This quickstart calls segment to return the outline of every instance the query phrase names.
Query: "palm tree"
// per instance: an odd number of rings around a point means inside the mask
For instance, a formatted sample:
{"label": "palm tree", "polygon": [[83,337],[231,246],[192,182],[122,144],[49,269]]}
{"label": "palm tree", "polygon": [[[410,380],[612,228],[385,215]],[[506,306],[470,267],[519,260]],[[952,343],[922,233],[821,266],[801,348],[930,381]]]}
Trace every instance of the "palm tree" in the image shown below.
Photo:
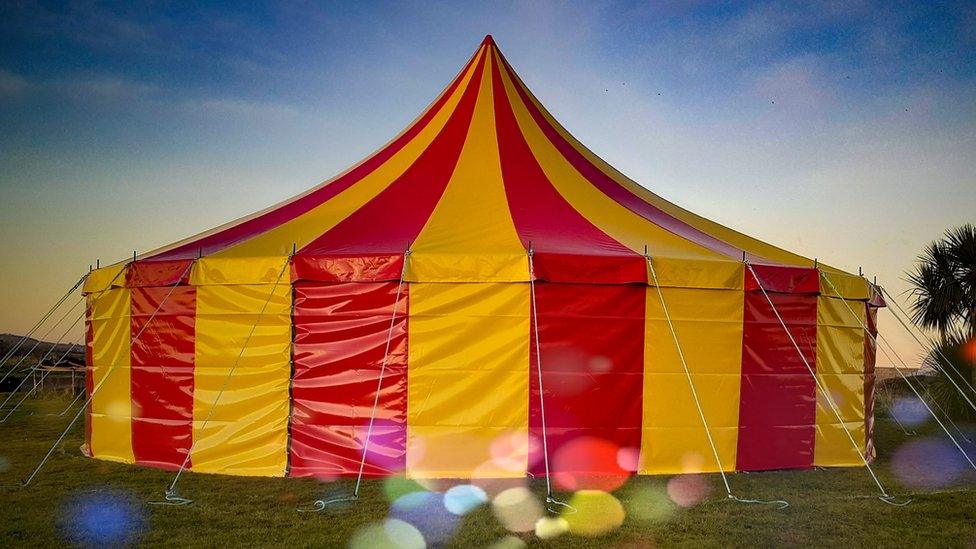
{"label": "palm tree", "polygon": [[[976,338],[976,226],[968,224],[947,230],[943,238],[928,245],[920,256],[914,270],[908,273],[908,281],[912,284],[911,295],[914,301],[911,305],[913,320],[924,328],[937,330],[942,338],[941,348],[946,356],[963,356],[962,347],[967,341]],[[973,385],[976,385],[976,369],[964,359],[961,364],[951,366],[958,374],[972,377]]]}

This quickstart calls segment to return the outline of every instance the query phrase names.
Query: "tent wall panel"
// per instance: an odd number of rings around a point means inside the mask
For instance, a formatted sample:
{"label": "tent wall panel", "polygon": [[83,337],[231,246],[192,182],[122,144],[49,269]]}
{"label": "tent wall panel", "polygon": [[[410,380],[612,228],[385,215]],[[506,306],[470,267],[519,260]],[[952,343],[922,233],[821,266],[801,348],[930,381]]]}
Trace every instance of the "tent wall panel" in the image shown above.
{"label": "tent wall panel", "polygon": [[529,327],[530,297],[528,284],[435,284],[410,284],[408,363],[408,399],[407,474],[413,477],[523,477],[527,466],[529,379]]}
{"label": "tent wall panel", "polygon": [[[817,427],[814,464],[820,466],[854,466],[863,464],[860,456],[865,452],[864,391],[864,303],[857,301],[845,301],[839,298],[820,296],[818,300],[817,355],[817,374],[821,384],[831,397],[844,423],[839,422],[822,392],[818,390],[816,415]],[[852,446],[844,429],[845,425],[858,443],[857,450]],[[851,310],[861,314],[856,318],[851,314]]]}
{"label": "tent wall panel", "polygon": [[[793,468],[808,468],[813,465],[816,418],[816,383],[774,313],[762,291],[746,291],[744,301],[743,346],[737,465],[738,470],[759,470]],[[793,294],[768,292],[770,298],[802,352],[811,369],[816,367],[817,296],[812,294]]]}
{"label": "tent wall panel", "polygon": [[98,389],[93,398],[90,407],[90,431],[89,450],[92,456],[100,459],[130,463],[134,462],[131,432],[132,411],[130,387],[130,290],[119,288],[88,296],[92,337],[91,382],[90,390]]}
{"label": "tent wall panel", "polygon": [[[635,285],[593,285],[538,283],[535,287],[545,404],[548,450],[552,475],[568,474],[567,482],[576,474],[597,475],[617,475],[628,472],[618,464],[617,451],[608,455],[602,449],[609,448],[637,453],[641,443],[644,313],[644,287]],[[535,341],[532,336],[530,359],[529,425],[533,451],[530,455],[529,470],[537,476],[546,473],[542,452],[542,420]]]}
{"label": "tent wall panel", "polygon": [[136,462],[143,465],[172,469],[178,468],[184,460],[191,446],[193,412],[195,288],[188,286],[131,288],[131,388],[132,410],[132,448]]}
{"label": "tent wall panel", "polygon": [[192,461],[194,471],[254,476],[284,476],[287,459],[287,427],[289,408],[289,384],[291,373],[291,286],[286,275],[279,284],[204,286],[197,287],[196,346],[194,378],[193,435],[195,442]]}
{"label": "tent wall panel", "polygon": [[[662,288],[663,295],[724,469],[733,471],[736,466],[742,355],[743,321],[743,295],[741,291],[674,288]],[[718,471],[718,467],[697,409],[656,289],[646,288],[646,314],[643,401],[643,433],[639,474],[671,474]]]}
{"label": "tent wall panel", "polygon": [[[290,475],[319,477],[354,476],[358,473],[366,434],[374,403],[377,402],[375,422],[370,435],[369,451],[363,473],[368,476],[390,475],[404,470],[406,447],[407,363],[407,287],[403,287],[397,303],[398,282],[374,283],[297,283],[294,287],[294,323],[295,331],[290,454]],[[378,402],[376,392],[395,305],[396,318]]]}

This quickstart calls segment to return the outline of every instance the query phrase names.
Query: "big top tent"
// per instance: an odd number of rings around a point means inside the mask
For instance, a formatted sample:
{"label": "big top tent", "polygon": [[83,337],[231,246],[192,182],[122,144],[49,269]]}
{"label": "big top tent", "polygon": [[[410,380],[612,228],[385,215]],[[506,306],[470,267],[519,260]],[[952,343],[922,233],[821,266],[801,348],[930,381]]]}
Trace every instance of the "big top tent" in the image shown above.
{"label": "big top tent", "polygon": [[416,478],[492,478],[550,474],[570,487],[575,476],[766,470],[863,465],[872,455],[874,345],[870,337],[882,299],[866,280],[734,231],[676,206],[632,181],[588,150],[556,121],[520,79],[489,36],[469,61],[429,107],[395,139],[344,173],[278,205],[177,243],[92,272],[86,281],[89,405],[85,451],[94,458],[162,468],[237,475],[341,477],[403,474]]}

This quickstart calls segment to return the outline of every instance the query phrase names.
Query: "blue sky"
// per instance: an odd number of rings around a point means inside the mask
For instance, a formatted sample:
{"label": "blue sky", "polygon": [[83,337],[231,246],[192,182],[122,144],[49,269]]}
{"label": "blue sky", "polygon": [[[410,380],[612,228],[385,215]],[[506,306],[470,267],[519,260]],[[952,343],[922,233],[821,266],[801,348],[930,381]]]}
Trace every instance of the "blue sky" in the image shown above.
{"label": "blue sky", "polygon": [[769,241],[851,270],[861,266],[897,291],[905,288],[900,279],[920,248],[949,226],[976,220],[976,8],[965,3],[869,2],[723,3],[531,2],[509,3],[413,2],[379,3],[208,3],[196,7],[152,2],[50,4],[12,1],[0,6],[0,128],[0,257],[7,266],[0,295],[0,331],[20,330],[97,258],[108,262],[176,240],[277,202],[336,174],[387,141],[414,118],[457,72],[486,33],[491,33],[524,80],[563,124],[601,156],[650,189],[692,210]]}

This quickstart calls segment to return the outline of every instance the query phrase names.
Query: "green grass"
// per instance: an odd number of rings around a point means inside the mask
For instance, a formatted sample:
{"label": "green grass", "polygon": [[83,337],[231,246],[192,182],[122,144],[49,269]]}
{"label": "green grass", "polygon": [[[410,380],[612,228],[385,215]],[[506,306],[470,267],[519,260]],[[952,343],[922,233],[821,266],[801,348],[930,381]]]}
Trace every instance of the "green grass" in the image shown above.
{"label": "green grass", "polygon": [[[202,546],[341,546],[365,524],[386,517],[389,506],[382,481],[366,481],[360,501],[317,514],[298,514],[295,507],[319,497],[327,490],[339,493],[352,489],[348,480],[329,484],[303,479],[252,479],[186,473],[180,481],[179,493],[196,501],[184,507],[151,506],[145,502],[159,500],[174,473],[85,459],[78,451],[84,430],[80,423],[30,487],[18,486],[70,419],[42,415],[62,410],[67,401],[52,399],[33,400],[0,428],[0,455],[7,460],[0,478],[3,501],[0,517],[0,539],[4,546],[48,546],[82,542],[72,515],[79,501],[106,493],[130,502],[131,510],[144,518],[135,540],[147,545]],[[603,537],[585,538],[568,535],[542,542],[530,533],[518,536],[531,545],[572,546],[676,546],[780,546],[784,545],[847,546],[921,545],[970,546],[976,543],[976,490],[913,496],[915,501],[908,507],[891,507],[871,497],[877,491],[863,468],[730,475],[733,490],[742,497],[790,500],[790,507],[781,511],[768,506],[739,504],[722,500],[719,476],[706,476],[713,489],[708,501],[687,509],[678,509],[661,498],[667,477],[635,477],[614,493],[628,513],[622,526]],[[466,547],[487,545],[508,535],[487,505],[463,517],[449,544]],[[907,493],[888,465],[893,451],[907,442],[903,432],[881,418],[876,431],[880,454],[876,470],[891,492]],[[530,485],[535,494],[544,495],[544,484],[536,480]],[[976,485],[976,478],[970,476],[952,488]]]}

